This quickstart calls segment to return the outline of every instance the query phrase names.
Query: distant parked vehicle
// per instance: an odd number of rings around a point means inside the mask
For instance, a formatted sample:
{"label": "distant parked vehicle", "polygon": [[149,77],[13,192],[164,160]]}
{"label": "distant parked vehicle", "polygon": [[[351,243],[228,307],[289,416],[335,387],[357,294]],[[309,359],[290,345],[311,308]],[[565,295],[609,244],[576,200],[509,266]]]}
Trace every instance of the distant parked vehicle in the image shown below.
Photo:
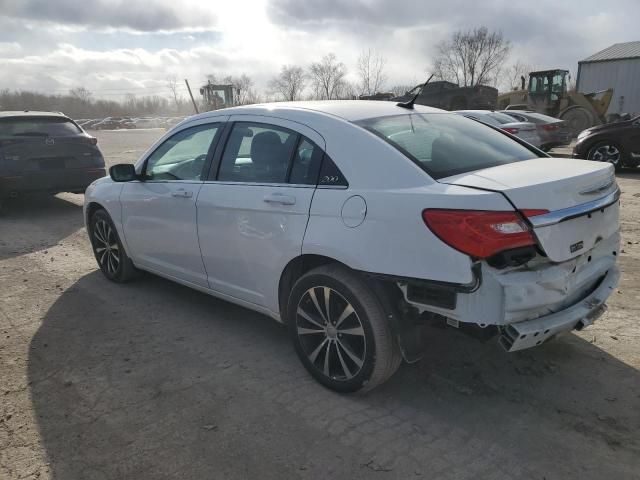
{"label": "distant parked vehicle", "polygon": [[571,130],[565,121],[543,114],[531,111],[506,110],[501,112],[508,115],[518,121],[525,122],[530,122],[536,125],[541,141],[541,149],[547,151],[553,148],[571,144],[572,134]]}
{"label": "distant parked vehicle", "polygon": [[573,157],[599,161],[609,162],[618,170],[623,167],[637,167],[640,163],[640,116],[631,119],[614,123],[596,126],[585,130],[579,134],[573,152]]}
{"label": "distant parked vehicle", "polygon": [[83,122],[80,126],[84,129],[86,130],[91,129],[95,129],[94,126],[98,123],[102,121],[101,119],[93,119]]}
{"label": "distant parked vehicle", "polygon": [[541,147],[542,141],[537,130],[536,125],[530,122],[524,122],[518,121],[508,115],[499,112],[484,110],[459,110],[454,113],[460,114],[465,116],[499,128],[523,140],[536,147]]}
{"label": "distant parked vehicle", "polygon": [[120,128],[120,123],[123,117],[107,117],[102,120],[98,122],[93,125],[93,129],[98,130],[112,130]]}
{"label": "distant parked vehicle", "polygon": [[5,199],[25,192],[45,192],[54,193],[65,192],[83,193],[87,186],[97,179],[106,176],[104,158],[97,146],[97,139],[87,134],[74,122],[62,113],[26,111],[18,112],[0,112],[0,203]]}
{"label": "distant parked vehicle", "polygon": [[133,129],[137,128],[135,123],[132,118],[127,117],[120,119],[118,128],[123,129]]}
{"label": "distant parked vehicle", "polygon": [[[434,81],[425,85],[421,84],[415,87],[401,96],[392,98],[391,101],[398,102],[404,102],[409,100],[420,91],[415,103],[447,110],[472,109],[491,109],[495,108],[498,92],[496,88],[484,85],[476,85],[472,87],[460,87],[458,84],[446,81]],[[385,100],[388,98],[369,98],[373,100]]]}

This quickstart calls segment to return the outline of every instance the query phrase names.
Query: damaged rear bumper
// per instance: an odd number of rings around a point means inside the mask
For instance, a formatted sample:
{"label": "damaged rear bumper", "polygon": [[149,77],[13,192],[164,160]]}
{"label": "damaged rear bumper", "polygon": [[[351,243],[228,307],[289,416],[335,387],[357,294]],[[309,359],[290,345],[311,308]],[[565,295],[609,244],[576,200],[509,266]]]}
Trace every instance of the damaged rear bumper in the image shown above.
{"label": "damaged rear bumper", "polygon": [[591,324],[607,310],[605,302],[617,285],[620,275],[618,267],[614,265],[606,274],[599,285],[590,295],[573,305],[561,311],[535,319],[510,324],[502,328],[502,333],[499,339],[501,346],[510,352],[538,346],[546,340],[559,333],[576,329],[580,329]]}

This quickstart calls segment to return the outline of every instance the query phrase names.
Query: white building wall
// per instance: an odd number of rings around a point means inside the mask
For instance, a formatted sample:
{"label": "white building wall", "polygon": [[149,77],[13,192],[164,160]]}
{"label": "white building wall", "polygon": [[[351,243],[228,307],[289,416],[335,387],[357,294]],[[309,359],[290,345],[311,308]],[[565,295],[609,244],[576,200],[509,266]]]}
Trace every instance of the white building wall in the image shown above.
{"label": "white building wall", "polygon": [[588,93],[603,90],[612,87],[614,91],[612,100],[607,113],[625,113],[640,114],[640,58],[631,59],[613,60],[590,63],[579,64],[579,72],[577,90],[583,93]]}

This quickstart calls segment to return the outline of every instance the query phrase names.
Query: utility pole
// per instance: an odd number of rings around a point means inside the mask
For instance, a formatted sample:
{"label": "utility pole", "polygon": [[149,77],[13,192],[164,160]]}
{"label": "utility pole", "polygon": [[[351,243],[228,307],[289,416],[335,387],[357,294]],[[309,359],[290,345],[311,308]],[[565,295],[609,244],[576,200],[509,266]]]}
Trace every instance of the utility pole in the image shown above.
{"label": "utility pole", "polygon": [[185,82],[191,99],[196,113],[197,115],[199,112],[197,106],[192,93],[189,83],[187,79],[185,79]]}

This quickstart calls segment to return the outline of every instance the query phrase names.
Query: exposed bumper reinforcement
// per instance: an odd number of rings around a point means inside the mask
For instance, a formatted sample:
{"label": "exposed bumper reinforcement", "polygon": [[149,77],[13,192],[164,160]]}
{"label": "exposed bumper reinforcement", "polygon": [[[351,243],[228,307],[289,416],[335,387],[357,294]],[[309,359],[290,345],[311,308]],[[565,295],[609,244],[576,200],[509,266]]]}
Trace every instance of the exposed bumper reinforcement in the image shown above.
{"label": "exposed bumper reinforcement", "polygon": [[613,266],[607,273],[599,286],[589,295],[575,304],[561,311],[535,319],[518,322],[505,326],[499,340],[500,345],[509,352],[526,349],[540,345],[549,338],[561,332],[582,328],[591,324],[606,311],[605,301],[616,287],[620,276],[618,266]]}

